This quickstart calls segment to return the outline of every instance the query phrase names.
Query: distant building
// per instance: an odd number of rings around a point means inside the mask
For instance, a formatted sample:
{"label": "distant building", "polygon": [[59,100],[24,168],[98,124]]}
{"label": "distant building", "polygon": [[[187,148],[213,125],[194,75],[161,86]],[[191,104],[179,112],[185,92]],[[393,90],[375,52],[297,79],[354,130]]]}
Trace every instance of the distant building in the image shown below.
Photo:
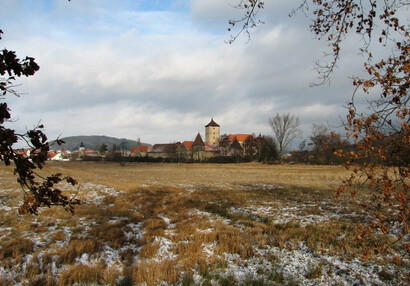
{"label": "distant building", "polygon": [[[192,159],[195,161],[203,161],[204,159],[208,159],[216,156],[219,155],[219,147],[209,142],[204,142],[202,139],[201,135],[198,133],[196,137],[194,142],[192,144]],[[219,144],[219,140],[218,138],[218,142]],[[219,129],[218,132],[219,134]]]}
{"label": "distant building", "polygon": [[158,144],[154,144],[148,151],[147,149],[147,154],[149,157],[158,158],[160,157],[165,158],[170,158],[174,156],[183,145],[182,144],[178,142],[178,143]]}
{"label": "distant building", "polygon": [[98,151],[97,150],[89,149],[82,149],[81,148],[80,153],[82,153],[82,156],[87,157],[98,157],[100,156]]}
{"label": "distant building", "polygon": [[240,145],[238,148],[242,149],[245,140],[250,137],[253,138],[252,134],[229,134],[221,140],[220,135],[220,125],[215,122],[212,117],[210,122],[205,127],[205,139],[204,141],[199,133],[197,134],[194,141],[187,141],[163,144],[155,144],[152,146],[143,146],[139,145],[130,149],[130,155],[134,157],[143,157],[171,159],[171,161],[177,162],[196,161],[201,161],[222,155],[225,156],[232,156],[233,153],[231,145],[236,139]]}
{"label": "distant building", "polygon": [[202,161],[204,158],[205,148],[205,144],[202,139],[201,135],[198,133],[192,145],[192,159],[195,161]]}
{"label": "distant building", "polygon": [[254,139],[254,138],[252,134],[229,134],[221,140],[222,145],[226,145],[227,143],[231,143],[235,141],[235,139],[236,139],[242,147],[247,138],[251,138]]}
{"label": "distant building", "polygon": [[146,146],[140,145],[141,146],[131,147],[131,156],[136,157],[142,157],[146,156],[150,146]]}
{"label": "distant building", "polygon": [[91,149],[85,149],[85,148],[80,146],[78,150],[75,150],[71,152],[69,158],[70,156],[71,160],[83,160],[88,158],[92,158],[94,159],[99,158],[101,157],[99,151]]}
{"label": "distant building", "polygon": [[70,151],[65,149],[60,149],[62,150],[53,151],[49,151],[47,157],[48,160],[53,161],[69,161],[69,160],[71,153]]}
{"label": "distant building", "polygon": [[186,149],[188,151],[192,151],[192,146],[194,142],[195,141],[183,141],[182,144]]}
{"label": "distant building", "polygon": [[55,161],[61,161],[63,160],[62,155],[63,154],[59,153],[50,152],[49,154],[48,152],[47,158],[48,160]]}
{"label": "distant building", "polygon": [[28,155],[29,157],[32,150],[31,148],[22,148],[14,150],[15,153],[20,156],[24,158],[28,157]]}
{"label": "distant building", "polygon": [[210,122],[205,126],[205,141],[215,146],[217,146],[219,145],[220,133],[220,125],[217,124],[212,118]]}

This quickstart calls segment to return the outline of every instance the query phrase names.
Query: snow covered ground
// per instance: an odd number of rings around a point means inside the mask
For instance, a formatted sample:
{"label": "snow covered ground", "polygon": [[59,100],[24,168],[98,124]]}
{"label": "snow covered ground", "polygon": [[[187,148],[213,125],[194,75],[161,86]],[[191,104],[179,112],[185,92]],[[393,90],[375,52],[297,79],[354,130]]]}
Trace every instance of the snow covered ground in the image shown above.
{"label": "snow covered ground", "polygon": [[[46,276],[56,283],[72,265],[81,265],[100,268],[105,271],[109,270],[118,274],[114,282],[119,283],[124,280],[127,268],[149,263],[159,264],[172,261],[177,269],[185,262],[176,251],[181,244],[188,244],[195,241],[195,234],[202,235],[212,234],[219,227],[239,227],[239,232],[246,227],[239,222],[220,215],[193,207],[187,213],[186,221],[194,216],[208,223],[209,227],[199,228],[184,240],[176,241],[181,221],[175,221],[169,212],[156,215],[155,219],[162,221],[163,235],[156,235],[147,243],[146,221],[147,215],[140,221],[135,221],[125,216],[115,215],[103,220],[85,215],[75,217],[76,224],[70,224],[70,218],[56,217],[49,213],[37,218],[30,217],[16,218],[17,225],[8,225],[3,221],[0,225],[0,265],[0,285],[29,285],[35,280],[39,281]],[[221,285],[223,280],[226,285],[310,285],[407,285],[409,277],[408,257],[400,264],[387,263],[386,260],[365,262],[357,258],[334,256],[309,249],[305,241],[289,242],[288,247],[280,247],[267,244],[261,246],[256,243],[252,246],[252,254],[244,259],[239,253],[218,252],[218,239],[201,244],[201,252],[205,260],[224,262],[218,267],[211,267],[205,276],[194,264],[190,273],[192,285]],[[252,221],[280,225],[292,222],[299,224],[302,229],[311,224],[336,221],[342,218],[346,212],[340,206],[324,201],[319,206],[316,201],[297,204],[281,201],[255,201],[242,206],[231,206],[228,210],[228,215],[240,215]],[[102,224],[108,227],[121,225],[123,244],[116,247],[108,240],[102,240],[98,246],[99,251],[78,250],[71,264],[63,263],[61,259],[63,253],[75,239],[89,239],[94,229]],[[81,184],[81,198],[86,200],[89,208],[113,208],[114,204],[105,205],[104,200],[107,196],[120,197],[127,193],[107,186],[89,183]],[[7,204],[7,196],[18,190],[0,190],[0,214],[4,217],[16,211],[17,206]],[[27,252],[21,251],[17,256],[7,251],[6,247],[12,247],[16,237],[32,242],[32,250]],[[200,189],[192,185],[184,185],[178,195],[188,199]],[[249,186],[241,186],[244,190],[281,188],[276,185],[257,184]],[[141,251],[148,243],[157,247],[152,256],[141,257]],[[181,270],[176,285],[187,285],[187,270]],[[110,284],[103,274],[100,282],[91,284]],[[31,220],[30,227],[20,227],[24,220]],[[146,203],[142,201],[134,207],[136,212]],[[141,194],[152,186],[145,185],[140,190]],[[317,210],[313,215],[308,210],[313,208]],[[167,281],[161,281],[159,285],[168,285]],[[127,260],[123,257],[131,257],[131,261]]]}

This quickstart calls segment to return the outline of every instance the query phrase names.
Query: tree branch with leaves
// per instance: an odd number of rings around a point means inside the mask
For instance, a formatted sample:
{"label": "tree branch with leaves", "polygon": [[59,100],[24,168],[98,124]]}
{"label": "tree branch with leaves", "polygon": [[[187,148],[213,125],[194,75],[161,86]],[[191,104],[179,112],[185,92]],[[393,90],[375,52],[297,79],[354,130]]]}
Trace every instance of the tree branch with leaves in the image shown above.
{"label": "tree branch with leaves", "polygon": [[[28,213],[38,214],[39,208],[43,207],[60,206],[72,213],[74,209],[74,205],[80,204],[80,200],[73,197],[66,196],[56,185],[61,182],[64,181],[74,186],[78,183],[72,177],[66,177],[61,174],[55,174],[45,177],[41,176],[36,170],[42,169],[46,161],[50,145],[43,131],[43,125],[39,125],[23,134],[19,134],[14,130],[5,126],[6,122],[11,120],[11,113],[5,100],[8,95],[19,96],[14,83],[17,77],[28,76],[34,75],[39,68],[34,58],[30,57],[21,60],[17,57],[15,52],[4,49],[0,53],[0,90],[1,94],[0,99],[0,137],[0,161],[4,162],[6,166],[14,164],[17,181],[20,185],[24,193],[24,200],[19,209],[20,214]],[[31,151],[29,155],[24,155],[16,152],[14,146],[19,140],[24,141],[30,147]],[[59,144],[64,142],[58,139],[54,143]],[[3,32],[0,29],[0,41]]]}

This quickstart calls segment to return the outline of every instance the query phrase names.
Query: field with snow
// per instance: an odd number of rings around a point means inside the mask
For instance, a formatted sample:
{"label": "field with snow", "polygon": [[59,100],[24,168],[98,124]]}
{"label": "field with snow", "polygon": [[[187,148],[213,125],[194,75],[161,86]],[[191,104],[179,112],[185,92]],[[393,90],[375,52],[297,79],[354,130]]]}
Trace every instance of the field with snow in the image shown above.
{"label": "field with snow", "polygon": [[43,172],[61,173],[72,176],[80,182],[77,189],[61,184],[61,189],[83,200],[72,215],[59,208],[43,209],[39,216],[19,216],[18,208],[24,194],[15,181],[12,168],[0,166],[0,285],[395,285],[409,285],[409,258],[404,250],[396,248],[395,237],[381,235],[374,237],[381,245],[377,252],[371,252],[365,262],[362,258],[363,250],[354,241],[355,226],[367,219],[358,202],[368,197],[364,189],[355,202],[346,197],[335,201],[333,189],[349,174],[339,167],[292,165],[271,166],[258,164],[130,164],[122,167],[114,163],[65,162],[48,164]]}

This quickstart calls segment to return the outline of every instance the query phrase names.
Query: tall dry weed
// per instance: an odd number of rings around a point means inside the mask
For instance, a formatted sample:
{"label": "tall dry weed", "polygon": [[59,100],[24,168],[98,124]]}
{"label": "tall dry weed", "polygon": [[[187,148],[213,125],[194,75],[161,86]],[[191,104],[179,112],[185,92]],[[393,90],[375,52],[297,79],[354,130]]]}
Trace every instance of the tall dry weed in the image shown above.
{"label": "tall dry weed", "polygon": [[144,222],[144,228],[145,232],[144,233],[143,240],[147,242],[153,242],[156,236],[164,236],[164,230],[167,229],[167,225],[165,221],[161,218],[157,217],[148,217]]}
{"label": "tall dry weed", "polygon": [[2,243],[2,247],[0,249],[0,260],[2,265],[7,268],[11,268],[13,265],[22,263],[23,259],[25,255],[33,253],[34,249],[34,244],[31,240],[24,238],[18,238]]}
{"label": "tall dry weed", "polygon": [[150,286],[159,285],[159,281],[160,282],[164,281],[170,284],[173,284],[177,282],[179,278],[179,272],[177,266],[177,261],[171,260],[164,260],[166,261],[156,262],[152,261],[148,262],[143,262],[136,265],[133,270],[133,274],[134,280],[138,283],[145,283]]}
{"label": "tall dry weed", "polygon": [[157,242],[148,242],[148,243],[144,245],[141,249],[139,253],[139,256],[144,259],[151,258],[152,258],[158,253],[159,247],[159,243]]}
{"label": "tall dry weed", "polygon": [[72,265],[67,269],[62,271],[59,276],[59,280],[58,285],[71,285],[75,284],[86,285],[98,285],[103,283],[103,275],[105,266],[100,264],[99,265],[89,266],[91,265],[75,264],[77,265]]}
{"label": "tall dry weed", "polygon": [[241,231],[231,226],[220,224],[216,226],[216,239],[218,247],[218,253],[221,254],[226,252],[231,253],[238,254],[244,259],[251,257],[253,253],[253,250],[251,242],[244,235]]}
{"label": "tall dry weed", "polygon": [[100,225],[94,226],[88,232],[91,237],[95,240],[103,242],[109,246],[113,248],[121,248],[127,240],[124,233],[123,229],[125,225],[124,220],[119,222],[109,223],[105,223]]}
{"label": "tall dry weed", "polygon": [[117,280],[121,277],[123,272],[121,268],[117,265],[112,265],[104,269],[102,277],[105,285],[117,285]]}
{"label": "tall dry weed", "polygon": [[101,249],[101,245],[97,240],[88,238],[89,239],[75,239],[71,240],[68,246],[59,253],[56,254],[59,255],[58,263],[62,264],[72,264],[76,258],[80,258],[84,253],[91,254],[98,253]]}

